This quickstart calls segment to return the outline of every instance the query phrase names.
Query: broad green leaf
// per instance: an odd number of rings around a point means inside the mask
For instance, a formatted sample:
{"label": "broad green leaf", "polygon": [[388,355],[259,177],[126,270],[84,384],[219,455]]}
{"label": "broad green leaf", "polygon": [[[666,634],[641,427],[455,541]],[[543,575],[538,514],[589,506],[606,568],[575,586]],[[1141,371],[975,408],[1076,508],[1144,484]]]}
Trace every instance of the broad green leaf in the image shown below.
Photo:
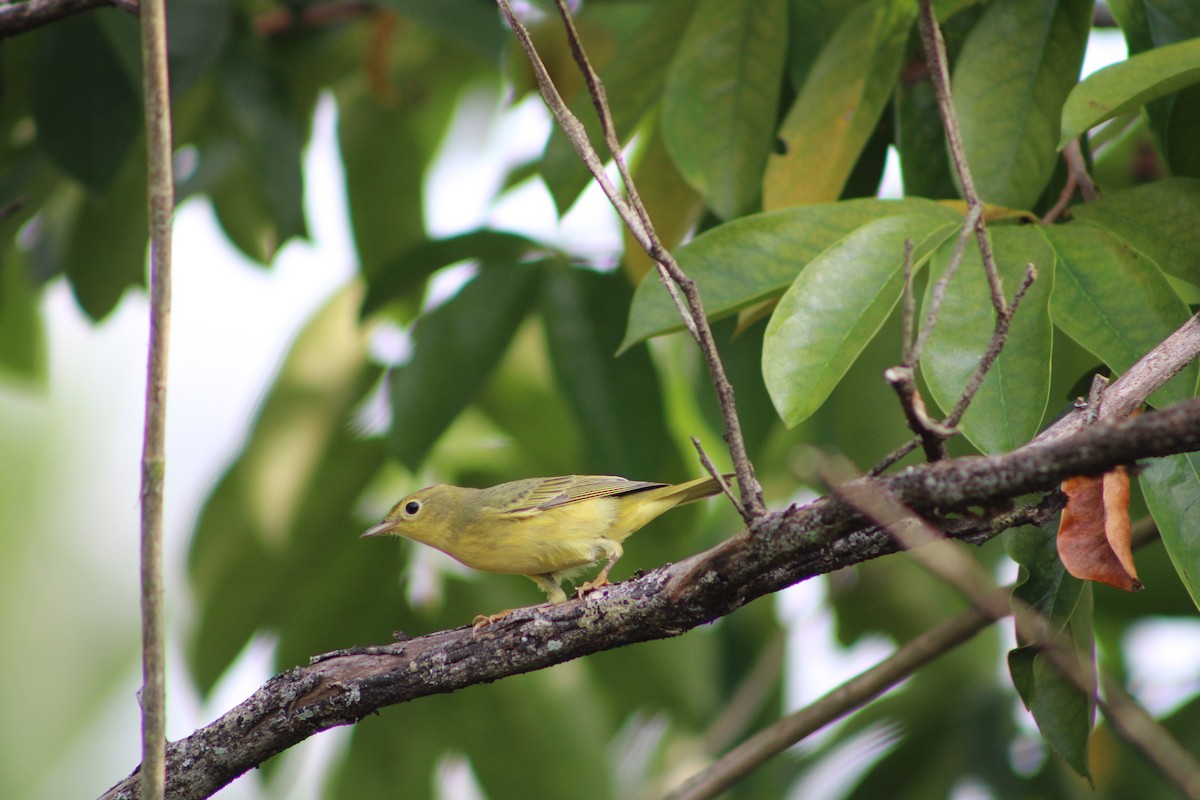
{"label": "broad green leaf", "polygon": [[289,238],[307,236],[303,202],[302,150],[305,136],[305,126],[298,109],[293,107],[277,65],[263,51],[261,43],[237,38],[216,71],[221,110],[241,153],[241,169],[246,172],[242,192],[214,192],[212,196],[218,217],[223,225],[230,224],[243,212],[237,206],[248,204],[263,213],[270,224],[267,240],[248,250],[235,237],[234,242],[253,258],[268,261]]}
{"label": "broad green leaf", "polygon": [[[243,450],[204,504],[192,539],[188,570],[199,614],[188,644],[188,662],[202,692],[209,692],[223,672],[258,631],[282,635],[280,655],[291,665],[310,653],[359,641],[371,627],[369,615],[353,615],[335,601],[349,581],[368,590],[384,608],[398,605],[395,576],[396,561],[387,562],[378,549],[362,547],[355,535],[362,525],[348,513],[384,457],[382,441],[359,439],[350,423],[350,414],[379,376],[379,368],[367,364],[365,338],[355,319],[361,291],[351,286],[334,297],[302,331],[273,384]],[[296,575],[305,574],[306,591],[294,592]]]}
{"label": "broad green leaf", "polygon": [[[1122,373],[1174,331],[1190,316],[1189,310],[1155,264],[1110,232],[1090,225],[1070,223],[1042,228],[1056,254],[1055,278],[1050,307],[1055,325],[1118,373]],[[1160,407],[1194,397],[1200,371],[1194,363],[1152,397],[1151,403]]]}
{"label": "broad green leaf", "polygon": [[[1130,55],[1137,56],[1158,47],[1169,46],[1200,37],[1200,7],[1191,0],[1109,0],[1109,6],[1125,37]],[[1151,100],[1145,105],[1145,113],[1155,144],[1175,176],[1200,177],[1188,168],[1190,159],[1195,158],[1194,138],[1188,139],[1189,134],[1195,135],[1194,119],[1195,105],[1200,99],[1200,88],[1191,87],[1174,94]]]}
{"label": "broad green leaf", "polygon": [[914,241],[914,267],[919,266],[937,246],[954,232],[955,224],[933,215],[887,217],[864,225],[811,261],[800,273],[780,301],[766,329],[763,352],[763,376],[779,416],[790,428],[810,416],[824,401],[885,320],[900,297],[903,287],[903,266],[906,240]]}
{"label": "broad green leaf", "polygon": [[763,171],[772,142],[785,52],[787,48],[786,0],[700,0],[667,75],[661,124],[666,144],[679,170],[721,218],[731,218],[748,212],[758,203]]}
{"label": "broad green leaf", "polygon": [[1200,82],[1200,39],[1194,39],[1141,53],[1093,73],[1071,90],[1062,112],[1062,132],[1058,145],[1059,149],[1092,127],[1143,105],[1151,100],[1177,91],[1187,86]]}
{"label": "broad green leaf", "polygon": [[573,408],[586,446],[586,461],[580,466],[590,472],[627,475],[665,473],[673,450],[662,411],[663,405],[658,376],[646,349],[638,349],[617,357],[613,355],[622,333],[624,311],[628,307],[631,290],[623,276],[563,266],[547,269],[542,289],[542,311],[547,331],[547,344],[558,383]]}
{"label": "broad green leaf", "polygon": [[819,56],[823,47],[831,38],[845,16],[860,4],[863,0],[789,0],[788,19],[788,40],[790,44],[787,55],[787,76],[794,87],[802,86],[813,64]]}
{"label": "broad green leaf", "polygon": [[[763,213],[736,219],[705,232],[676,253],[681,267],[699,286],[707,316],[716,320],[783,292],[809,261],[862,225],[885,216],[915,214],[938,216],[948,222],[959,217],[952,211],[928,200],[913,198],[901,200],[860,199]],[[678,312],[655,273],[650,273],[638,287],[630,312],[629,325],[622,346],[623,350],[645,339],[682,328]]]}
{"label": "broad green leaf", "polygon": [[[637,30],[623,39],[621,53],[599,69],[617,134],[623,144],[629,141],[642,117],[661,97],[669,65],[695,7],[695,0],[665,0],[659,3]],[[565,213],[592,178],[567,138],[556,126],[549,139],[540,168],[542,176],[560,214]],[[589,97],[583,93],[568,104],[583,125],[592,144],[606,161],[607,155],[598,119]]]}
{"label": "broad green leaf", "polygon": [[172,97],[178,98],[216,65],[230,36],[234,18],[232,0],[169,0],[167,17],[168,35],[168,63]]}
{"label": "broad green leaf", "polygon": [[1175,569],[1195,604],[1200,608],[1200,540],[1194,533],[1200,529],[1200,457],[1195,453],[1188,453],[1149,460],[1137,474],[1144,496]]}
{"label": "broad green leaf", "polygon": [[961,128],[965,152],[980,197],[987,202],[1014,208],[1031,208],[1045,188],[1058,160],[1056,152],[1063,103],[1078,78],[1091,21],[1092,0],[997,0],[988,5],[963,46],[954,71],[953,94]]}
{"label": "broad green leaf", "polygon": [[46,381],[47,353],[46,337],[39,302],[39,295],[29,279],[24,260],[14,258],[0,265],[0,373],[17,376],[31,386],[43,387]]}
{"label": "broad green leaf", "polygon": [[137,137],[141,119],[139,95],[92,14],[65,18],[37,32],[38,44],[34,54],[31,95],[33,119],[39,142],[54,161],[66,172],[94,191],[104,190],[116,176]]}
{"label": "broad green leaf", "polygon": [[[1080,666],[1095,680],[1094,645],[1092,627],[1092,593],[1089,585],[1067,573],[1058,557],[1056,547],[1056,524],[1052,522],[1040,527],[1023,527],[1004,534],[1011,557],[1021,566],[1021,576],[1013,593],[1014,600],[1023,602],[1047,618],[1068,646],[1078,647],[1086,659]],[[1008,663],[1013,682],[1025,705],[1032,713],[1046,742],[1067,761],[1076,772],[1090,780],[1088,744],[1095,716],[1093,695],[1080,691],[1038,647],[1023,644],[1009,652]]]}
{"label": "broad green leaf", "polygon": [[498,62],[505,46],[510,40],[512,35],[492,5],[471,0],[386,0],[381,5],[392,8],[412,20],[416,21],[452,41],[469,48],[489,62]]}
{"label": "broad green leaf", "polygon": [[[896,146],[899,154],[905,196],[927,197],[936,199],[958,197],[959,193],[949,158],[943,124],[938,112],[936,98],[931,81],[926,77],[921,77],[925,68],[922,56],[913,56],[906,68],[897,87],[894,103]],[[914,77],[908,77],[910,70]]]}
{"label": "broad green leaf", "polygon": [[1173,178],[1139,186],[1103,196],[1090,203],[1072,207],[1074,217],[1111,230],[1151,259],[1164,271],[1195,284],[1200,284],[1200,261],[1195,257],[1200,250],[1200,225],[1195,224],[1200,217],[1200,180],[1189,178]]}
{"label": "broad green leaf", "polygon": [[[1055,275],[1055,254],[1039,231],[1026,227],[996,226],[988,229],[1007,302],[1021,283],[1027,263],[1035,264],[1038,275],[1014,316],[1003,351],[996,360],[959,426],[973,445],[986,454],[1011,451],[1029,441],[1039,430],[1048,402],[1051,369],[1052,329],[1048,306]],[[933,399],[944,410],[952,409],[985,352],[995,327],[990,292],[977,248],[972,242],[955,277],[950,283],[921,365]],[[925,304],[935,281],[943,275],[950,260],[954,242],[947,242],[933,257]]]}
{"label": "broad green leaf", "polygon": [[457,295],[419,320],[413,332],[412,359],[389,375],[392,424],[388,439],[389,453],[415,471],[443,431],[474,398],[502,354],[537,295],[541,270],[533,266],[515,266],[485,270],[465,285]]}
{"label": "broad green leaf", "polygon": [[[1166,143],[1167,161],[1172,175],[1183,177],[1200,178],[1200,153],[1195,143],[1200,140],[1200,85],[1194,84],[1179,91],[1175,98],[1167,128]],[[1200,38],[1192,40],[1200,46]]]}
{"label": "broad green leaf", "polygon": [[[423,197],[426,168],[441,142],[462,96],[462,86],[470,75],[462,64],[430,63],[438,51],[431,44],[419,40],[413,47],[430,52],[393,79],[399,83],[391,97],[364,79],[347,82],[338,93],[338,144],[346,174],[346,190],[352,229],[362,271],[373,285],[381,270],[404,251],[418,244],[424,238]],[[490,85],[478,82],[472,87],[479,91]]]}
{"label": "broad green leaf", "polygon": [[373,313],[388,303],[422,286],[426,278],[439,269],[463,261],[474,261],[484,268],[517,264],[530,254],[541,248],[534,242],[519,235],[482,229],[443,239],[424,241],[389,259],[369,278],[370,284],[362,309],[363,316]]}
{"label": "broad green leaf", "polygon": [[907,2],[866,2],[846,16],[811,68],[805,82],[783,122],[778,134],[785,153],[770,156],[764,178],[763,207],[772,211],[790,206],[834,201],[838,197],[859,156],[876,127],[896,83],[909,33],[916,14],[916,3]]}
{"label": "broad green leaf", "polygon": [[146,161],[137,153],[131,153],[119,173],[101,193],[87,192],[81,200],[68,233],[61,267],[67,276],[80,307],[94,320],[103,319],[115,308],[128,287],[145,283],[148,231],[145,214],[146,200]]}

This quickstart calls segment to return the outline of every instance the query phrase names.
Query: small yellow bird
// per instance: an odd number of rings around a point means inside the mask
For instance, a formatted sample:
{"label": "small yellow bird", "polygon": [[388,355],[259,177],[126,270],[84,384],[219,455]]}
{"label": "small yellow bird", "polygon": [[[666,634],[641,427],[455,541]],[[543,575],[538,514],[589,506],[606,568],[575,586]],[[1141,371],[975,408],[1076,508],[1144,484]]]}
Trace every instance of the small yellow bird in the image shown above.
{"label": "small yellow bird", "polygon": [[707,497],[721,491],[718,482],[710,476],[676,485],[629,480],[621,476],[565,476],[518,480],[483,489],[436,485],[421,489],[398,502],[381,521],[361,536],[398,535],[435,547],[469,567],[482,571],[526,575],[542,588],[554,604],[568,599],[560,583],[576,572],[607,557],[607,561],[595,579],[579,588],[582,593],[607,584],[609,572],[623,553],[621,542],[644,525],[677,505]]}

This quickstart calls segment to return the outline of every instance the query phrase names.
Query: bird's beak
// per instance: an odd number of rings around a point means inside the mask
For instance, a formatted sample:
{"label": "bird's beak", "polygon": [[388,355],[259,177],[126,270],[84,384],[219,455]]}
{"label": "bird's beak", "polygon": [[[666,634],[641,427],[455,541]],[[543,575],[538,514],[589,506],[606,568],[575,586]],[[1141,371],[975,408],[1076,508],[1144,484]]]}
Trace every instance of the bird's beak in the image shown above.
{"label": "bird's beak", "polygon": [[365,538],[394,533],[394,521],[385,520],[368,529],[360,535],[360,538]]}

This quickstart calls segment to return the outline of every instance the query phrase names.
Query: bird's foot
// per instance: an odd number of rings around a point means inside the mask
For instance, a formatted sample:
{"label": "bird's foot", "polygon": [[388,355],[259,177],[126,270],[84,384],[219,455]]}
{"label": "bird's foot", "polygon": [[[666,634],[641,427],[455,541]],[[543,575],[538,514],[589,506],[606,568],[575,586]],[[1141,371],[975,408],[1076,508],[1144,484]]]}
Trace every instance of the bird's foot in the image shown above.
{"label": "bird's foot", "polygon": [[606,578],[598,578],[593,581],[586,582],[577,587],[575,593],[575,598],[582,598],[587,594],[605,586],[610,585],[610,581]]}
{"label": "bird's foot", "polygon": [[473,633],[477,633],[512,613],[516,609],[508,609],[489,615],[477,615],[472,622]]}

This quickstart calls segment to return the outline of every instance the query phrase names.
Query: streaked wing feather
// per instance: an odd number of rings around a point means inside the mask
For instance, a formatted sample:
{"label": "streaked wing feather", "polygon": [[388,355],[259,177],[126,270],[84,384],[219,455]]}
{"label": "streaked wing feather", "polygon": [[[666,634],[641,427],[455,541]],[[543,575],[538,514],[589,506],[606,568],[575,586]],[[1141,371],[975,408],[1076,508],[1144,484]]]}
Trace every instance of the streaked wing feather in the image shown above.
{"label": "streaked wing feather", "polygon": [[532,483],[527,492],[506,514],[513,516],[527,516],[547,509],[579,502],[595,498],[614,496],[664,486],[668,484],[640,481],[632,481],[619,476],[601,475],[570,475],[540,479]]}

